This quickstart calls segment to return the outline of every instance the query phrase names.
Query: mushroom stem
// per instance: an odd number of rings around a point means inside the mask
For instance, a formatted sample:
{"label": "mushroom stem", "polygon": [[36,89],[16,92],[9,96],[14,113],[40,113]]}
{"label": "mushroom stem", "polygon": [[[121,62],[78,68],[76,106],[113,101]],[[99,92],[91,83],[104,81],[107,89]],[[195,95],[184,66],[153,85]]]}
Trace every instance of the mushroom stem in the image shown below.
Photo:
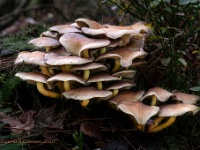
{"label": "mushroom stem", "polygon": [[70,65],[64,65],[61,67],[62,71],[67,72],[69,72],[71,70],[72,66]]}
{"label": "mushroom stem", "polygon": [[84,50],[82,53],[83,57],[89,58],[89,54],[88,50]]}
{"label": "mushroom stem", "polygon": [[163,130],[163,129],[168,127],[174,123],[176,119],[176,116],[171,116],[166,122],[153,128],[147,132],[157,132]]}
{"label": "mushroom stem", "polygon": [[61,92],[65,91],[64,86],[63,88],[63,83],[59,81],[57,84],[56,84]]}
{"label": "mushroom stem", "polygon": [[156,127],[157,125],[158,127],[158,124],[166,117],[156,117],[158,118],[154,119],[154,124],[150,126],[149,126],[148,130],[150,130]]}
{"label": "mushroom stem", "polygon": [[113,97],[117,95],[119,90],[117,89],[113,89],[112,96]]}
{"label": "mushroom stem", "polygon": [[71,89],[70,86],[70,82],[68,81],[64,81],[64,87],[65,91],[69,91]]}
{"label": "mushroom stem", "polygon": [[51,48],[51,46],[46,46],[46,52],[50,52],[49,51]]}
{"label": "mushroom stem", "polygon": [[90,74],[90,70],[84,70],[83,73],[83,77],[86,81],[88,79]]}
{"label": "mushroom stem", "polygon": [[100,53],[100,55],[106,52],[106,48],[104,47],[105,48],[101,48]]}
{"label": "mushroom stem", "polygon": [[97,88],[98,90],[102,90],[103,86],[101,81],[100,81],[95,84],[97,84]]}
{"label": "mushroom stem", "polygon": [[157,99],[155,95],[153,95],[152,98],[151,102],[151,106],[155,106],[156,104]]}
{"label": "mushroom stem", "polygon": [[85,107],[89,104],[89,100],[83,100],[85,101],[81,101],[81,106]]}
{"label": "mushroom stem", "polygon": [[46,66],[40,66],[41,72],[46,75],[49,76],[51,76],[52,75]]}
{"label": "mushroom stem", "polygon": [[120,63],[119,59],[115,59],[114,62],[114,66],[112,70],[112,72],[114,72],[119,69],[120,65]]}
{"label": "mushroom stem", "polygon": [[53,98],[57,98],[60,97],[60,94],[49,90],[45,89],[43,83],[41,82],[37,82],[37,88],[39,92],[45,96]]}
{"label": "mushroom stem", "polygon": [[138,123],[137,128],[139,131],[145,131],[145,125],[139,124]]}

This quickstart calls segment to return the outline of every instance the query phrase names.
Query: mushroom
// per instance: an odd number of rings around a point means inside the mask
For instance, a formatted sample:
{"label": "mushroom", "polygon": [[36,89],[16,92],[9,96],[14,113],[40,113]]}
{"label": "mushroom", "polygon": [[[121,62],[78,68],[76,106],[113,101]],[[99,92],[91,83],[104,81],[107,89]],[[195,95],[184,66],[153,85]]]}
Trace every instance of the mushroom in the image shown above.
{"label": "mushroom", "polygon": [[38,37],[40,38],[36,38],[29,41],[28,44],[32,44],[37,47],[45,47],[47,52],[53,47],[57,47],[61,45],[60,44],[58,40],[48,37]]}
{"label": "mushroom", "polygon": [[133,79],[134,78],[137,71],[135,70],[121,70],[112,74],[114,76],[125,78],[129,79]]}
{"label": "mushroom", "polygon": [[102,82],[109,81],[113,81],[120,80],[120,78],[116,77],[113,76],[107,73],[97,73],[99,74],[95,74],[91,76],[90,77],[87,81],[87,83],[97,82],[95,83],[97,83],[97,89],[102,90],[103,88]]}
{"label": "mushroom", "polygon": [[59,37],[58,33],[54,31],[46,31],[42,33],[41,32],[40,37],[49,37],[54,39],[58,39]]}
{"label": "mushroom", "polygon": [[[175,122],[177,116],[180,116],[187,112],[193,112],[193,114],[196,114],[200,109],[200,108],[194,105],[190,104],[185,104],[181,103],[179,104],[172,104],[164,105],[160,106],[160,110],[158,114],[158,118],[157,118],[154,120],[155,124],[149,127],[148,132],[157,132],[164,129],[165,128],[169,127],[169,126]],[[159,124],[164,118],[168,117],[169,117],[168,120],[160,124]]]}
{"label": "mushroom", "polygon": [[53,26],[49,28],[50,31],[54,31],[55,33],[55,31],[61,34],[76,33],[81,33],[81,32],[77,27],[70,25],[55,25],[57,26]]}
{"label": "mushroom", "polygon": [[86,106],[88,105],[90,99],[95,98],[107,98],[111,96],[112,94],[112,92],[103,90],[99,90],[93,87],[80,87],[82,88],[77,88],[72,90],[66,91],[63,93],[62,93],[66,98],[71,99],[84,101],[80,104],[85,107]]}
{"label": "mushroom", "polygon": [[159,107],[155,106],[150,106],[146,105],[141,102],[126,101],[122,101],[118,104],[118,108],[125,113],[130,115],[134,117],[136,121],[137,122],[136,127],[138,130],[143,131],[145,130],[145,125],[149,119],[158,113],[159,109]]}
{"label": "mushroom", "polygon": [[99,71],[106,71],[107,69],[108,68],[104,65],[99,63],[93,62],[89,63],[86,64],[73,66],[74,67],[70,70],[72,71],[83,70],[83,77],[85,80],[89,80],[88,79],[90,75],[90,70],[94,70],[95,69]]}
{"label": "mushroom", "polygon": [[49,71],[47,67],[48,65],[45,63],[44,58],[45,54],[46,54],[45,52],[37,51],[32,52],[28,52],[22,51],[24,52],[20,52],[15,60],[15,64],[17,65],[18,64],[24,63],[23,62],[27,64],[32,64],[39,65],[42,72],[44,74],[48,76],[51,76],[52,75]]}
{"label": "mushroom", "polygon": [[48,76],[45,75],[40,73],[28,72],[19,72],[15,74],[15,76],[21,78],[23,80],[27,81],[32,84],[35,84],[36,83],[38,91],[45,96],[53,98],[57,98],[61,96],[60,94],[46,89],[44,86],[44,84],[48,84],[47,83]]}
{"label": "mushroom", "polygon": [[84,79],[78,76],[71,73],[61,72],[63,73],[60,73],[54,76],[50,77],[47,81],[47,83],[51,84],[51,82],[62,81],[64,82],[64,87],[65,91],[67,91],[71,89],[70,82],[74,81],[78,82],[82,84],[86,84],[85,83]]}
{"label": "mushroom", "polygon": [[91,49],[95,49],[102,48],[109,45],[110,43],[110,41],[106,39],[97,39],[89,38],[81,34],[75,33],[69,33],[61,36],[59,40],[60,42],[68,51],[69,52],[74,55],[81,57],[81,56],[86,57],[90,57],[89,54],[88,50]]}
{"label": "mushroom", "polygon": [[54,48],[50,50],[49,49],[49,53],[56,53],[58,55],[65,56],[69,56],[72,54],[68,52],[63,46],[59,46],[59,47]]}
{"label": "mushroom", "polygon": [[169,98],[169,97],[173,96],[173,93],[166,91],[166,90],[159,87],[156,87],[149,89],[143,96],[141,99],[141,101],[145,99],[147,97],[148,97],[152,96],[151,105],[152,106],[156,105],[156,101],[158,100],[162,102],[164,102],[168,100]]}
{"label": "mushroom", "polygon": [[188,94],[180,92],[174,92],[176,93],[172,93],[175,95],[171,98],[174,100],[180,101],[186,104],[195,104],[200,98],[200,96],[191,94]]}
{"label": "mushroom", "polygon": [[94,29],[98,29],[104,27],[102,25],[92,20],[85,18],[79,18],[75,20],[75,22],[80,28],[84,27],[88,27]]}
{"label": "mushroom", "polygon": [[130,88],[136,85],[131,83],[130,83],[126,81],[117,81],[119,82],[115,82],[111,84],[111,85],[106,88],[106,90],[113,90],[113,92],[112,97],[118,94],[119,90],[119,89]]}
{"label": "mushroom", "polygon": [[72,65],[76,65],[88,63],[92,61],[92,59],[78,57],[76,56],[63,56],[53,53],[47,53],[45,56],[45,60],[46,64],[54,66],[62,66],[62,70],[65,71],[70,71],[70,70],[72,66]]}
{"label": "mushroom", "polygon": [[148,53],[147,53],[144,51],[143,50],[139,51],[133,51],[131,48],[127,47],[118,47],[120,48],[116,48],[105,53],[99,56],[96,60],[97,61],[104,59],[111,58],[111,59],[115,59],[114,69],[113,67],[112,71],[114,72],[119,69],[120,65],[123,67],[127,67],[131,66],[132,62],[135,58],[141,58],[145,57]]}

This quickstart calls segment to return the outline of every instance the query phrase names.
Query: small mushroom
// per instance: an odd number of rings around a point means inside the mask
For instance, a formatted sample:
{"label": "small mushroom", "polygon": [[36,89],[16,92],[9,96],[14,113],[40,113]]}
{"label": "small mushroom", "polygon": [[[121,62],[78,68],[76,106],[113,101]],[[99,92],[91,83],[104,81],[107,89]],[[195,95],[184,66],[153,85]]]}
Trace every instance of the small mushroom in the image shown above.
{"label": "small mushroom", "polygon": [[58,33],[54,31],[46,31],[42,33],[41,32],[40,37],[49,37],[54,39],[58,39],[59,37]]}
{"label": "small mushroom", "polygon": [[96,82],[97,84],[97,89],[102,90],[103,88],[102,82],[111,81],[121,80],[119,79],[121,78],[115,77],[107,73],[99,73],[97,74],[91,75],[89,79],[88,78],[87,83],[89,83]]}
{"label": "small mushroom", "polygon": [[95,70],[93,69],[100,71],[106,71],[107,67],[104,65],[99,63],[93,62],[89,63],[86,64],[73,66],[74,67],[70,70],[72,71],[83,70],[83,77],[85,80],[89,80],[88,79],[90,75],[90,70]]}
{"label": "small mushroom", "polygon": [[15,60],[15,64],[17,65],[18,64],[24,63],[23,62],[27,64],[32,64],[39,65],[42,72],[44,74],[48,76],[51,76],[52,75],[49,71],[47,67],[48,65],[45,63],[44,58],[46,53],[45,52],[37,51],[32,52],[28,52],[22,51],[24,52],[20,52]]}
{"label": "small mushroom", "polygon": [[149,89],[143,96],[141,99],[141,101],[145,99],[147,97],[148,97],[152,96],[151,105],[152,106],[156,105],[156,101],[158,100],[162,102],[164,102],[168,100],[172,95],[173,97],[173,93],[169,92],[162,88],[158,87],[154,87],[154,88]]}
{"label": "small mushroom", "polygon": [[120,88],[121,89],[125,89],[130,88],[134,86],[135,86],[135,84],[125,81],[120,81],[112,83],[109,87],[106,88],[106,90],[113,90],[113,92],[112,97],[118,94]]}
{"label": "small mushroom", "polygon": [[[200,109],[200,108],[194,105],[190,104],[186,104],[180,103],[182,104],[172,104],[164,105],[160,106],[160,110],[158,114],[158,118],[157,118],[154,120],[155,124],[149,127],[148,132],[157,132],[163,130],[163,129],[168,127],[175,122],[177,116],[180,116],[187,112],[193,112],[193,114],[196,114]],[[162,120],[166,118],[167,117],[169,117],[168,120],[160,124],[159,124]]]}
{"label": "small mushroom", "polygon": [[112,94],[112,92],[103,90],[99,90],[93,87],[80,87],[82,88],[77,88],[72,90],[66,91],[63,93],[62,93],[66,98],[71,99],[84,101],[80,104],[85,107],[86,106],[88,105],[90,99],[95,98],[107,98],[111,96]]}
{"label": "small mushroom", "polygon": [[90,57],[89,54],[88,50],[91,49],[97,49],[102,48],[109,45],[110,43],[110,41],[106,39],[97,39],[89,38],[81,34],[75,33],[69,33],[61,36],[59,40],[60,42],[68,51],[69,52],[74,55],[81,57],[81,56],[89,58]]}
{"label": "small mushroom", "polygon": [[51,82],[62,81],[64,82],[64,87],[65,91],[67,91],[71,89],[71,87],[70,82],[74,81],[78,82],[82,84],[86,84],[85,83],[84,79],[78,76],[71,73],[63,72],[61,73],[60,73],[51,77],[47,80],[48,81],[46,82],[51,84]]}
{"label": "small mushroom", "polygon": [[122,70],[118,71],[112,74],[114,76],[125,78],[129,79],[133,79],[135,76],[137,71],[135,70]]}
{"label": "small mushroom", "polygon": [[49,28],[50,31],[54,31],[55,33],[55,31],[61,34],[76,33],[81,33],[81,32],[77,27],[70,25],[55,25],[57,26],[53,26]]}
{"label": "small mushroom", "polygon": [[110,58],[115,60],[115,64],[113,69],[111,70],[114,72],[119,69],[120,66],[124,67],[128,67],[131,66],[132,62],[135,58],[144,58],[147,54],[146,52],[142,50],[143,51],[133,51],[131,48],[127,47],[118,47],[120,48],[116,48],[105,53],[99,56],[96,60],[97,61],[104,59]]}
{"label": "small mushroom", "polygon": [[46,64],[54,66],[62,66],[63,71],[70,71],[70,70],[72,66],[72,65],[76,65],[88,63],[92,61],[92,59],[78,57],[76,56],[63,56],[53,53],[47,53],[45,56],[45,60]]}
{"label": "small mushroom", "polygon": [[200,101],[200,96],[191,94],[188,94],[180,92],[174,92],[176,93],[172,93],[175,95],[171,98],[174,100],[181,101],[182,103],[189,104],[195,104],[199,99]]}
{"label": "small mushroom", "polygon": [[23,80],[27,81],[32,84],[35,84],[36,83],[38,91],[45,96],[53,98],[57,98],[61,96],[60,94],[49,90],[44,87],[44,84],[48,84],[47,83],[48,76],[45,75],[40,73],[28,72],[19,72],[15,74],[15,76],[21,78]]}
{"label": "small mushroom", "polygon": [[144,131],[145,129],[145,125],[149,119],[158,113],[159,109],[159,107],[155,106],[150,106],[146,105],[141,102],[134,102],[128,101],[130,102],[125,101],[121,101],[118,106],[119,109],[125,113],[130,115],[134,117],[137,123],[136,127],[137,127],[138,130]]}
{"label": "small mushroom", "polygon": [[85,18],[79,18],[75,20],[75,22],[80,28],[84,27],[88,27],[94,29],[98,29],[103,27],[103,26],[95,21]]}
{"label": "small mushroom", "polygon": [[40,38],[36,38],[29,41],[28,44],[32,44],[37,47],[45,47],[47,52],[51,49],[51,48],[60,46],[60,44],[58,40],[48,37],[38,37]]}

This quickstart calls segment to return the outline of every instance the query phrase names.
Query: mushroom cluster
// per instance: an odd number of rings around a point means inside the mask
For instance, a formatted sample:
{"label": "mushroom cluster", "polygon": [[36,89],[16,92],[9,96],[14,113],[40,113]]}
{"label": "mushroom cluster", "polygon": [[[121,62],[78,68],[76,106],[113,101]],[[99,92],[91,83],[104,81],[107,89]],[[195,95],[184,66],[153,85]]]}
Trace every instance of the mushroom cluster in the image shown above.
{"label": "mushroom cluster", "polygon": [[[164,96],[165,90],[163,89],[158,89],[156,90],[162,93],[158,96],[156,91],[152,90],[152,89],[146,92],[142,91],[135,92],[130,89],[135,86],[134,79],[136,72],[135,67],[145,62],[144,58],[148,53],[143,50],[146,38],[154,34],[152,32],[142,21],[129,26],[117,26],[104,24],[100,24],[92,20],[84,18],[80,18],[70,25],[59,25],[50,27],[48,31],[43,32],[40,37],[29,41],[29,44],[32,44],[37,47],[45,48],[45,51],[21,52],[19,53],[15,61],[15,65],[24,63],[39,66],[41,71],[37,72],[19,72],[14,75],[32,84],[36,84],[38,91],[45,96],[55,98],[65,97],[66,99],[79,100],[82,106],[87,106],[90,101],[97,101],[106,100],[115,105],[122,111],[132,116],[132,118],[138,130],[144,131],[155,132],[167,127],[175,121],[174,115],[179,115],[189,111],[197,112],[199,108],[193,104],[190,104],[182,100],[181,104],[163,105],[159,105],[172,97],[175,99],[180,99],[187,96],[176,93],[167,92],[167,96]],[[151,104],[147,105],[147,103],[143,102],[148,96],[152,96]],[[180,112],[172,113],[175,108],[176,112],[179,107],[182,111]],[[168,116],[171,122],[165,120]],[[195,97],[199,100],[199,96]]]}

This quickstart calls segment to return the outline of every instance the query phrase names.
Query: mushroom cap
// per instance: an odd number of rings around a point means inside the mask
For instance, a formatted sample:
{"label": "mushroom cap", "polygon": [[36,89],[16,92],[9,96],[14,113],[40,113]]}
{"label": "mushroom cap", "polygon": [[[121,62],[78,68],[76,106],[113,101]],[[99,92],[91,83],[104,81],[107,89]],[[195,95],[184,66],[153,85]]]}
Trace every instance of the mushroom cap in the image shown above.
{"label": "mushroom cap", "polygon": [[77,32],[75,33],[80,33],[81,32],[77,27],[70,25],[55,25],[57,26],[53,26],[49,28],[49,30],[54,31],[55,31],[61,34],[73,33]]}
{"label": "mushroom cap", "polygon": [[95,21],[85,18],[79,18],[75,20],[75,22],[80,28],[84,27],[88,27],[94,29],[98,29],[103,27],[103,26]]}
{"label": "mushroom cap", "polygon": [[63,73],[60,73],[49,78],[47,81],[49,83],[57,81],[74,81],[78,82],[82,84],[85,84],[85,80],[83,78],[72,73],[65,72],[61,72]]}
{"label": "mushroom cap", "polygon": [[188,104],[195,104],[200,98],[200,96],[191,94],[188,94],[180,92],[174,92],[176,93],[172,93],[175,95],[171,98],[174,100],[182,101],[183,103]]}
{"label": "mushroom cap", "polygon": [[48,76],[45,75],[41,73],[29,72],[19,72],[15,74],[15,76],[21,78],[23,80],[27,81],[32,84],[36,83],[37,82],[47,83]]}
{"label": "mushroom cap", "polygon": [[132,39],[131,38],[129,45],[128,43],[128,47],[129,47],[133,50],[143,50],[144,44],[144,40]]}
{"label": "mushroom cap", "polygon": [[60,42],[68,51],[69,52],[74,55],[81,57],[81,55],[82,51],[90,49],[96,49],[104,47],[109,45],[110,43],[110,41],[105,39],[97,39],[89,38],[81,34],[75,33],[69,33],[61,36],[59,40]]}
{"label": "mushroom cap", "polygon": [[50,37],[55,39],[58,38],[58,33],[53,31],[46,31],[40,34],[42,35],[40,36],[45,37]]}
{"label": "mushroom cap", "polygon": [[125,35],[129,35],[134,33],[134,30],[120,30],[113,28],[105,28],[95,29],[84,27],[81,28],[81,29],[83,33],[88,34],[86,35],[96,36],[103,35],[107,37],[112,39],[116,39],[121,37]]}
{"label": "mushroom cap", "polygon": [[53,53],[47,53],[45,56],[45,62],[50,65],[73,65],[84,64],[92,61],[92,59],[83,58],[75,56],[63,56]]}
{"label": "mushroom cap", "polygon": [[44,66],[48,66],[47,65],[45,62],[45,54],[47,53],[39,51],[30,52],[22,51],[24,52],[20,52],[15,60],[15,64],[22,64],[20,63],[32,64]]}
{"label": "mushroom cap", "polygon": [[59,41],[55,39],[48,37],[38,37],[40,38],[36,38],[29,41],[28,44],[32,44],[37,47],[49,47],[54,46],[52,47],[59,46],[60,45]]}
{"label": "mushroom cap", "polygon": [[100,73],[92,75],[91,75],[87,81],[87,83],[97,82],[106,81],[113,81],[120,80],[120,78],[116,77],[113,76],[107,73]]}
{"label": "mushroom cap", "polygon": [[164,105],[160,106],[160,110],[158,114],[158,116],[168,117],[173,116],[180,116],[187,112],[193,112],[193,114],[195,114],[199,111],[199,107],[196,106],[191,104],[186,104],[180,103],[178,104],[172,104]]}
{"label": "mushroom cap", "polygon": [[147,97],[155,95],[159,101],[164,102],[168,100],[169,98],[169,97],[173,96],[173,93],[169,92],[166,90],[159,87],[156,87],[149,89],[143,96],[141,99],[141,101],[145,99]]}
{"label": "mushroom cap", "polygon": [[147,123],[147,122],[150,118],[158,113],[159,109],[159,107],[155,106],[150,106],[146,105],[141,102],[130,102],[126,103],[125,101],[122,101],[118,106],[119,109],[125,113],[126,113],[133,116],[136,120],[139,125],[143,125]]}
{"label": "mushroom cap", "polygon": [[133,79],[137,71],[135,70],[123,70],[116,72],[111,75],[115,76],[119,76],[117,77],[121,76],[125,78],[132,79]]}
{"label": "mushroom cap", "polygon": [[71,71],[82,70],[88,70],[97,69],[103,71],[107,70],[107,67],[104,65],[100,63],[92,62],[89,63],[81,65],[77,65],[72,67]]}
{"label": "mushroom cap", "polygon": [[59,47],[61,46],[54,48],[53,48],[48,51],[50,53],[55,53],[62,56],[70,56],[71,55],[63,46]]}
{"label": "mushroom cap", "polygon": [[64,92],[63,95],[67,98],[77,100],[86,100],[94,98],[103,98],[110,97],[112,94],[112,92],[103,90],[99,90],[93,87],[81,87],[83,88],[78,88]]}
{"label": "mushroom cap", "polygon": [[109,98],[109,102],[110,102],[117,105],[118,104],[123,101],[139,101],[142,96],[144,93],[144,91],[143,90],[135,92],[127,90],[123,90],[125,91],[122,91],[115,96],[110,99]]}
{"label": "mushroom cap", "polygon": [[111,85],[106,88],[106,90],[120,89],[125,88],[130,88],[136,85],[126,81],[117,81],[119,82],[115,82],[111,84]]}
{"label": "mushroom cap", "polygon": [[120,59],[120,65],[123,67],[128,67],[132,65],[132,61],[136,58],[141,58],[145,57],[148,53],[146,53],[146,52],[142,50],[138,51],[134,51],[130,48],[128,47],[118,47],[120,48],[116,48],[105,53],[101,55],[97,58],[96,57],[96,61],[98,61],[104,59],[110,58],[115,59]]}

